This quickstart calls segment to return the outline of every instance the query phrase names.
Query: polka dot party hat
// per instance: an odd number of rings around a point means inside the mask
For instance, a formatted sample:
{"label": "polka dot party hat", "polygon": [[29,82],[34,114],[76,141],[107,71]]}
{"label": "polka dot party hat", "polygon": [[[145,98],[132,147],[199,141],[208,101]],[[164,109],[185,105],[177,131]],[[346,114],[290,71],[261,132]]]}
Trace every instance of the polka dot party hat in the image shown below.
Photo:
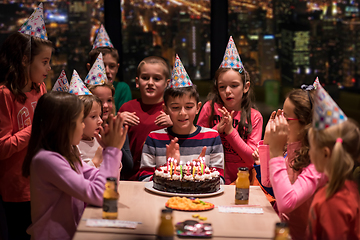
{"label": "polka dot party hat", "polygon": [[171,77],[170,83],[169,86],[171,88],[175,88],[192,86],[193,84],[188,75],[178,55],[176,54],[175,62]]}
{"label": "polka dot party hat", "polygon": [[100,53],[97,58],[90,70],[84,81],[87,84],[95,85],[99,85],[103,84],[108,81],[107,78],[104,64],[103,60],[103,56],[102,53]]}
{"label": "polka dot party hat", "polygon": [[244,68],[240,57],[235,44],[231,35],[228,43],[225,52],[223,59],[223,60],[219,68],[238,68],[240,73],[243,71],[243,67]]}
{"label": "polka dot party hat", "polygon": [[22,25],[18,31],[25,34],[32,36],[38,37],[42,39],[48,39],[47,36],[43,14],[43,3],[40,3],[39,5],[31,15],[27,21]]}
{"label": "polka dot party hat", "polygon": [[339,107],[321,85],[318,81],[316,88],[315,102],[314,106],[313,127],[316,129],[321,130],[341,123],[347,120],[347,118],[343,111]]}
{"label": "polka dot party hat", "polygon": [[54,85],[52,89],[52,91],[68,92],[70,87],[64,70],[62,70],[62,71]]}
{"label": "polka dot party hat", "polygon": [[99,29],[98,33],[93,45],[93,49],[100,47],[109,47],[114,48],[113,44],[112,44],[110,39],[102,23]]}
{"label": "polka dot party hat", "polygon": [[317,76],[313,84],[313,85],[315,89],[319,86],[317,85],[320,85],[319,79]]}
{"label": "polka dot party hat", "polygon": [[69,93],[71,93],[77,95],[92,95],[92,94],[85,85],[79,76],[76,70],[74,70],[72,76],[70,85],[69,89]]}

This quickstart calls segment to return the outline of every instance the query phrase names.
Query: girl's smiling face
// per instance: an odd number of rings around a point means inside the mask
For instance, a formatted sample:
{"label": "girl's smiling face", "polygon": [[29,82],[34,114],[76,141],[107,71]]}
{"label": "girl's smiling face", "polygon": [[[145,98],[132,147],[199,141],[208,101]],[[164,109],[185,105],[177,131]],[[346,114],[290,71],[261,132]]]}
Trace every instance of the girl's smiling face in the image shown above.
{"label": "girl's smiling face", "polygon": [[232,110],[237,111],[241,110],[241,102],[244,94],[248,92],[250,87],[250,82],[246,82],[244,86],[241,76],[237,71],[231,69],[220,74],[217,80],[217,86],[219,94],[227,110],[231,111]]}
{"label": "girl's smiling face", "polygon": [[97,87],[91,90],[91,92],[95,95],[101,100],[103,109],[103,113],[102,120],[105,121],[107,120],[109,116],[113,111],[113,100],[112,91],[109,87],[105,86],[97,86]]}
{"label": "girl's smiling face", "polygon": [[103,123],[103,120],[101,118],[101,107],[98,102],[96,102],[94,101],[91,109],[89,114],[84,119],[85,129],[84,127],[83,135],[82,139],[87,140],[88,140],[92,139],[95,135],[99,133],[101,124]]}

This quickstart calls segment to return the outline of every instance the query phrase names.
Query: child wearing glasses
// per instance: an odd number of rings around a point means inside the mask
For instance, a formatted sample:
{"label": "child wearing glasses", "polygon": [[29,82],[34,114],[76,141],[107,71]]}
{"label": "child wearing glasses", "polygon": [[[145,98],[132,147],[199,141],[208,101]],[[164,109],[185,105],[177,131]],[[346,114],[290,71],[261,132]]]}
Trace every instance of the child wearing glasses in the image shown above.
{"label": "child wearing glasses", "polygon": [[[307,132],[311,125],[313,112],[314,90],[312,89],[305,90],[301,89],[294,89],[288,95],[283,105],[283,110],[274,111],[271,116],[266,126],[265,131],[264,140],[259,142],[258,150],[260,159],[261,173],[261,181],[264,186],[273,188],[274,193],[276,200],[276,204],[281,220],[288,222],[292,239],[303,239],[307,224],[309,208],[315,191],[326,183],[326,176],[317,172],[308,155],[309,147]],[[277,141],[276,134],[280,134],[279,129],[274,127],[279,121],[280,116],[287,120],[285,123],[288,130],[286,133],[287,139],[284,143]],[[276,155],[272,149],[282,149],[282,153],[280,157]]]}

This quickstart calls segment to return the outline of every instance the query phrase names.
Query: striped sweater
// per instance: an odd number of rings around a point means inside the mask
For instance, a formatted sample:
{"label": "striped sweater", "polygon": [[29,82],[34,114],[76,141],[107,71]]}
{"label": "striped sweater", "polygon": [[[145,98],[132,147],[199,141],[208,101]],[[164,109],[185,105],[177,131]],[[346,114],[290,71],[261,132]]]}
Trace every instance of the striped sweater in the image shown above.
{"label": "striped sweater", "polygon": [[185,165],[187,161],[191,161],[198,158],[204,146],[206,147],[205,164],[211,168],[215,167],[223,178],[224,172],[224,161],[223,148],[220,137],[217,131],[209,128],[205,128],[200,126],[196,126],[197,130],[193,133],[188,135],[180,135],[176,134],[172,131],[172,127],[170,127],[154,131],[149,134],[144,144],[141,158],[140,175],[140,180],[145,181],[149,181],[153,174],[156,168],[165,164],[166,164],[166,146],[173,138],[177,137],[180,148],[180,160]]}

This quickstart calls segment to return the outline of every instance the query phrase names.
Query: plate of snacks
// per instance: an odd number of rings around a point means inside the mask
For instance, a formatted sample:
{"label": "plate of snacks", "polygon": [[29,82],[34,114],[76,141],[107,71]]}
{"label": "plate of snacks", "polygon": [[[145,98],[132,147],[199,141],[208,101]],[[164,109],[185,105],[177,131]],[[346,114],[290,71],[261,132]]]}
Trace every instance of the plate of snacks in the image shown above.
{"label": "plate of snacks", "polygon": [[176,210],[185,211],[205,211],[210,210],[214,208],[214,204],[207,202],[201,200],[197,198],[196,199],[192,198],[180,197],[172,197],[166,202],[165,206],[172,209]]}

